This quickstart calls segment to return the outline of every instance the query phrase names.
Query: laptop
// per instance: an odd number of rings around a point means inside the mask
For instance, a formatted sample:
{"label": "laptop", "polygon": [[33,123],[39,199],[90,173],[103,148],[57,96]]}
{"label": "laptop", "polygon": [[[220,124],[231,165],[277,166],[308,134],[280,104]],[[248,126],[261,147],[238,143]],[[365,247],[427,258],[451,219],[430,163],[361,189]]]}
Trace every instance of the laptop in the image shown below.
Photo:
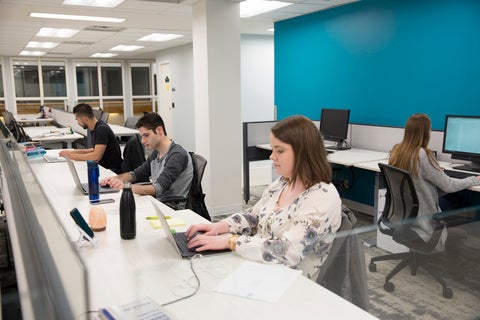
{"label": "laptop", "polygon": [[[74,164],[71,159],[67,158],[65,158],[66,160],[72,176],[78,189],[85,195],[88,195],[89,193],[88,183],[81,183],[79,176]],[[99,186],[99,192],[100,194],[109,193],[114,193],[120,191],[120,190],[113,188],[101,186]]]}
{"label": "laptop", "polygon": [[60,162],[64,162],[67,160],[64,157],[52,155],[44,155],[43,158],[47,163],[55,163]]}
{"label": "laptop", "polygon": [[[168,223],[164,215],[159,207],[152,202],[153,205],[163,230],[164,230],[169,243],[173,246],[178,255],[182,258],[190,258],[197,254],[200,254],[204,256],[209,255],[220,254],[224,254],[232,251],[228,249],[220,250],[209,250],[200,252],[187,248],[188,240],[184,232],[172,232],[168,226]],[[167,228],[164,227],[167,226]]]}

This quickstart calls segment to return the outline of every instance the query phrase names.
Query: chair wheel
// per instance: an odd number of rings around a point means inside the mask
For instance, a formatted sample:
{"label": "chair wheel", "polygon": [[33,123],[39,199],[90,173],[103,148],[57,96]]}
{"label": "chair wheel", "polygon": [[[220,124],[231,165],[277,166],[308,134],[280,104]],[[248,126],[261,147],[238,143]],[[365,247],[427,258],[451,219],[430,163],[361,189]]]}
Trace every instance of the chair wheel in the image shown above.
{"label": "chair wheel", "polygon": [[452,298],[453,294],[453,293],[452,289],[448,288],[449,287],[444,287],[443,290],[443,297],[444,297],[448,299]]}
{"label": "chair wheel", "polygon": [[369,267],[369,271],[371,272],[375,272],[377,271],[376,264],[374,262],[370,262]]}
{"label": "chair wheel", "polygon": [[385,291],[390,292],[394,291],[394,287],[395,288],[393,283],[391,282],[386,282],[384,285],[384,287]]}

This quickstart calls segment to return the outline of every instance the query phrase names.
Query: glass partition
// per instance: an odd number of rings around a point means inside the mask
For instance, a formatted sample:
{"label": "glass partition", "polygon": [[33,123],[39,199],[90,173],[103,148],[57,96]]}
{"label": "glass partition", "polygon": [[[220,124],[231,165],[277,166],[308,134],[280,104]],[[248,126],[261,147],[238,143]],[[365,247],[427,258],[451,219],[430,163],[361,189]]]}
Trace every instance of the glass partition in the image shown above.
{"label": "glass partition", "polygon": [[27,319],[87,319],[88,315],[87,279],[84,265],[74,248],[47,197],[36,179],[29,162],[16,142],[1,122],[2,129],[0,135],[0,155],[1,189],[13,251],[19,295],[22,307],[22,318]]}

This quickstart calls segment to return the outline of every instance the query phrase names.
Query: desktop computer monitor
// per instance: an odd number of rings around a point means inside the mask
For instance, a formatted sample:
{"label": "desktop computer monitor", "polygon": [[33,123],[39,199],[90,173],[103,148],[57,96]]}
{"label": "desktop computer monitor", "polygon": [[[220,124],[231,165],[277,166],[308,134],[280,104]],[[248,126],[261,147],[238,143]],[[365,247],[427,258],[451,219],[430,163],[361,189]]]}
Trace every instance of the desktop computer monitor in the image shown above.
{"label": "desktop computer monitor", "polygon": [[324,140],[337,142],[336,146],[329,146],[328,149],[335,149],[340,150],[349,148],[346,142],[348,131],[350,109],[330,109],[322,108],[321,112],[320,127],[320,131],[324,139]]}
{"label": "desktop computer monitor", "polygon": [[480,172],[480,144],[479,140],[480,134],[480,116],[471,116],[447,115],[445,121],[443,145],[443,153],[451,154],[452,159],[471,161],[471,164],[466,165],[459,167],[455,167],[458,169],[476,172]]}

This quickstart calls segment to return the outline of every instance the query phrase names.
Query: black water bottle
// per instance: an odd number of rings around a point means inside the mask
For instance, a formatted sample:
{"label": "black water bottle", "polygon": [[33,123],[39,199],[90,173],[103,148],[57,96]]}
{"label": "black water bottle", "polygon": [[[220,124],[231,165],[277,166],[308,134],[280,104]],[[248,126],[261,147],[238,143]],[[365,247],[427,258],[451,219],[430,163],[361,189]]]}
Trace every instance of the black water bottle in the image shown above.
{"label": "black water bottle", "polygon": [[125,182],[124,185],[120,201],[120,234],[122,239],[131,239],[135,238],[136,234],[136,209],[134,196],[132,191],[130,182]]}

